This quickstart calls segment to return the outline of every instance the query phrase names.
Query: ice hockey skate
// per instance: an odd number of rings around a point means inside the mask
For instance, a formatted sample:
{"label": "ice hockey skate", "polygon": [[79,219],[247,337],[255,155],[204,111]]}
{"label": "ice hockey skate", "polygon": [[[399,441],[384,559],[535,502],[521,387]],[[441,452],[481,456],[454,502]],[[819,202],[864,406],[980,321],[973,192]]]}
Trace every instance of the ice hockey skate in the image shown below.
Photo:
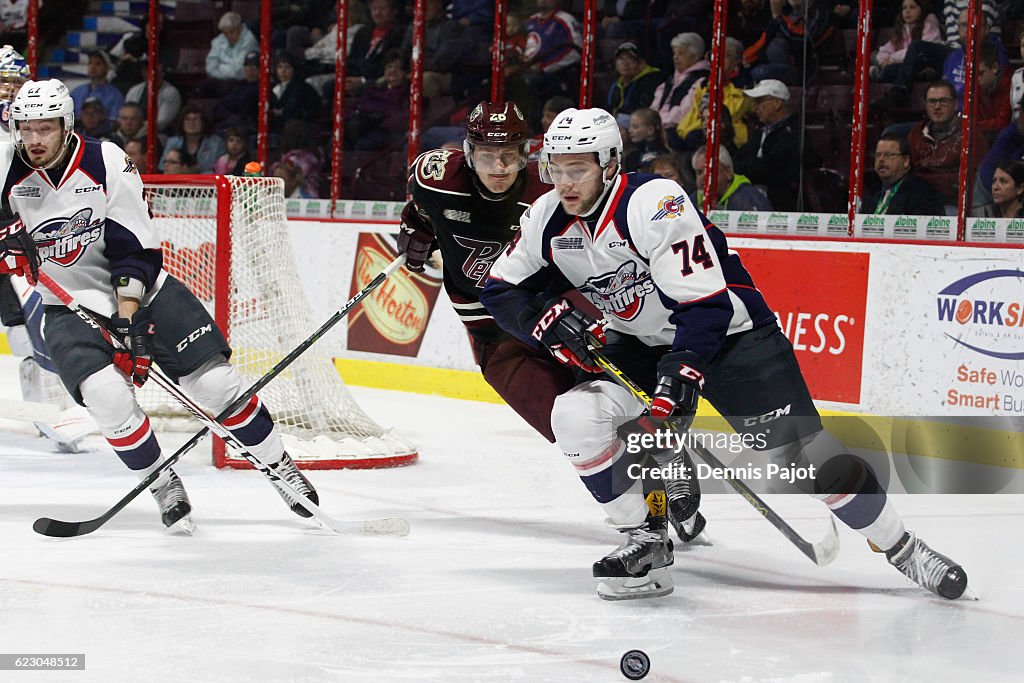
{"label": "ice hockey skate", "polygon": [[913,533],[908,530],[899,542],[892,548],[885,552],[888,561],[899,571],[914,582],[941,597],[951,600],[957,599],[962,596],[971,599],[977,599],[967,588],[968,580],[965,570],[949,558],[933,550]]}
{"label": "ice hockey skate", "polygon": [[[313,486],[297,467],[288,453],[284,453],[280,461],[269,466],[273,471],[298,492],[315,504],[319,505],[318,494]],[[279,493],[294,513],[305,518],[313,516],[307,509],[297,502],[285,491],[278,489]]]}
{"label": "ice hockey skate", "polygon": [[662,468],[668,467],[679,476],[665,478],[664,482],[668,501],[668,519],[681,541],[688,544],[701,545],[710,545],[710,541],[702,533],[706,525],[706,520],[698,510],[701,497],[699,482],[691,459],[686,451],[679,453],[669,451],[654,457]]}
{"label": "ice hockey skate", "polygon": [[674,590],[669,568],[674,562],[672,541],[668,537],[664,522],[655,519],[646,521],[638,527],[618,528],[625,535],[624,543],[593,565],[593,576],[599,580],[597,590],[599,597],[606,600],[623,600],[662,596],[670,594]]}
{"label": "ice hockey skate", "polygon": [[160,508],[163,525],[173,531],[181,531],[190,535],[195,529],[195,525],[191,518],[191,505],[186,492],[180,479],[173,470],[169,470],[165,482],[156,488],[150,489]]}

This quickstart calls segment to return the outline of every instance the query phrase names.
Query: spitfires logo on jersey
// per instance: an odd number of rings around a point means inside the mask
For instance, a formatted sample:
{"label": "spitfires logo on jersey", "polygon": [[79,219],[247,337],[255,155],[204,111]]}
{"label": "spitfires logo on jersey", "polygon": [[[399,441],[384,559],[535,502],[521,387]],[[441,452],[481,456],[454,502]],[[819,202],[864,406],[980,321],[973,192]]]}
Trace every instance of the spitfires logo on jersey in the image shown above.
{"label": "spitfires logo on jersey", "polygon": [[79,260],[87,246],[99,240],[102,235],[103,220],[92,221],[93,210],[87,207],[69,218],[58,218],[47,221],[33,234],[41,260],[49,260],[65,267],[70,266]]}
{"label": "spitfires logo on jersey", "polygon": [[580,289],[602,313],[614,315],[623,320],[629,321],[637,317],[642,309],[645,297],[655,291],[655,286],[648,272],[637,273],[638,264],[633,261],[627,261],[619,266],[615,273],[605,274],[588,279]]}
{"label": "spitfires logo on jersey", "polygon": [[655,221],[665,219],[673,219],[683,214],[686,195],[680,195],[675,197],[666,195],[658,203],[658,210],[652,218]]}

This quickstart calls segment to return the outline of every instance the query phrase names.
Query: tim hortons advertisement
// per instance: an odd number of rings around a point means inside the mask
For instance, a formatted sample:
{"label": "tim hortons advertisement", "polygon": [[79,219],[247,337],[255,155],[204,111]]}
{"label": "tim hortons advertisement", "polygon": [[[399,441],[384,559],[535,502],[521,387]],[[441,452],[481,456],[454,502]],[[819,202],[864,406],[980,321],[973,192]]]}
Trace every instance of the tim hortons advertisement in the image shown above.
{"label": "tim hortons advertisement", "polygon": [[924,390],[924,397],[936,414],[985,415],[1000,417],[1024,417],[1024,253],[993,255],[969,252],[954,258],[916,254],[909,264],[921,276],[916,279],[911,300],[923,332],[914,368]]}
{"label": "tim hortons advertisement", "polygon": [[753,279],[777,317],[781,328],[793,345],[813,398],[821,400],[855,404],[860,403],[870,254],[866,253],[752,248],[737,249]]}
{"label": "tim hortons advertisement", "polygon": [[[348,326],[348,349],[353,350],[413,357],[418,354],[426,327],[438,295],[442,279],[429,273],[416,274],[402,268],[394,273],[355,309],[350,316]],[[365,286],[389,264],[397,255],[387,236],[377,233],[360,233],[350,289],[351,297]]]}

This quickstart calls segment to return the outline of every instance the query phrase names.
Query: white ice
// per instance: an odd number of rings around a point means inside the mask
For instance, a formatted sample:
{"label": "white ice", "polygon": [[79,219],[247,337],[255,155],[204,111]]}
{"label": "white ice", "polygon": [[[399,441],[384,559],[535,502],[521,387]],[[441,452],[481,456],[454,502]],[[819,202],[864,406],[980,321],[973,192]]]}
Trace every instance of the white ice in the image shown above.
{"label": "white ice", "polygon": [[[206,447],[177,466],[191,497],[199,530],[192,538],[165,533],[151,497],[144,495],[91,536],[60,540],[41,537],[30,529],[35,518],[87,519],[101,513],[134,486],[135,480],[97,437],[89,440],[92,450],[74,455],[57,453],[24,423],[0,422],[0,653],[85,653],[85,671],[53,673],[0,671],[1,681],[624,681],[618,662],[625,651],[640,648],[651,657],[650,681],[797,681],[801,683],[860,681],[1021,681],[1024,610],[1022,530],[1024,510],[1020,496],[897,496],[895,501],[910,529],[965,565],[980,602],[945,602],[910,584],[850,530],[841,528],[842,552],[833,564],[822,569],[809,562],[736,494],[706,495],[704,508],[713,545],[677,551],[672,596],[610,604],[596,597],[590,565],[619,542],[563,457],[503,406],[356,388],[357,399],[379,421],[401,427],[420,447],[420,463],[395,470],[311,472],[325,510],[337,519],[401,515],[411,520],[412,534],[407,539],[336,537],[291,514],[259,473],[215,470]],[[825,534],[827,513],[820,504],[800,497],[768,496],[771,504],[809,538]],[[18,398],[13,359],[1,357],[0,396]]]}

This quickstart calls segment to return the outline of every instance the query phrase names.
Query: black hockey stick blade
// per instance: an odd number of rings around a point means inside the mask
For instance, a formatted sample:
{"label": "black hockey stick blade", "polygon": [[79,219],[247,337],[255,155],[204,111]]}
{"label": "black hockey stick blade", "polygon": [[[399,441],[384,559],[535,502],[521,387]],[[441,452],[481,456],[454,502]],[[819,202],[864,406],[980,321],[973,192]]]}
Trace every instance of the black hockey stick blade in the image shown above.
{"label": "black hockey stick blade", "polygon": [[[733,477],[725,477],[724,480],[745,499],[806,556],[818,565],[823,566],[833,561],[839,552],[839,539],[833,518],[830,514],[830,531],[824,539],[816,543],[807,541],[769,506],[741,480]],[[587,337],[588,351],[605,373],[631,393],[637,399],[649,407],[652,401],[649,395],[626,375],[601,352],[599,342],[588,332]],[[699,444],[694,444],[696,454],[710,466],[719,471],[727,471],[724,465],[715,455]]]}

